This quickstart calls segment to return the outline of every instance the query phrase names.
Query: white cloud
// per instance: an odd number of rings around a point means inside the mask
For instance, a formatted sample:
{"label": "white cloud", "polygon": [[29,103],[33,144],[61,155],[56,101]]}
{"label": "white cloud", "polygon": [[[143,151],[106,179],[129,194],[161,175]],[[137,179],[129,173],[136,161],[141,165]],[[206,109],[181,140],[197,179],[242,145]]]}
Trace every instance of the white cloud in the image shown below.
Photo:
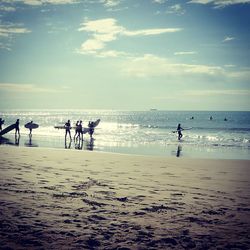
{"label": "white cloud", "polygon": [[183,8],[180,4],[177,4],[170,6],[166,12],[168,14],[174,14],[181,15],[185,14],[185,10]]}
{"label": "white cloud", "polygon": [[239,4],[243,4],[250,3],[250,0],[192,0],[187,3],[207,4],[211,4],[215,6],[217,8],[221,8],[231,5]]}
{"label": "white cloud", "polygon": [[149,54],[146,54],[145,56],[133,58],[125,63],[122,71],[131,76],[143,77],[162,76],[177,75],[177,76],[189,74],[193,74],[194,75],[199,74],[203,74],[212,76],[225,74],[224,69],[218,66],[199,65],[191,64],[183,64],[173,63],[164,58],[163,58]]}
{"label": "white cloud", "polygon": [[39,87],[33,84],[25,84],[7,83],[0,83],[0,90],[3,91],[11,92],[24,93],[56,93],[62,91],[63,91],[63,89],[59,89],[45,88]]}
{"label": "white cloud", "polygon": [[233,37],[225,37],[223,41],[224,42],[228,42],[236,39]]}
{"label": "white cloud", "polygon": [[118,6],[121,2],[120,0],[100,0],[100,2],[104,4],[104,6],[109,8],[112,7]]}
{"label": "white cloud", "polygon": [[45,4],[52,4],[56,5],[63,4],[71,4],[78,3],[81,1],[77,0],[2,0],[2,3],[21,3],[26,5],[39,6]]}
{"label": "white cloud", "polygon": [[0,6],[0,11],[12,12],[17,10],[15,9],[17,8],[15,8],[11,6]]}
{"label": "white cloud", "polygon": [[167,2],[169,0],[153,0],[153,4],[154,3],[162,4]]}
{"label": "white cloud", "polygon": [[246,89],[223,89],[219,90],[198,90],[186,91],[186,95],[191,96],[206,96],[223,95],[229,95],[246,96],[250,96],[250,90]]}
{"label": "white cloud", "polygon": [[175,52],[174,55],[193,55],[198,53],[195,51],[181,51],[179,52]]}
{"label": "white cloud", "polygon": [[0,38],[1,36],[4,37],[8,37],[13,34],[21,34],[30,33],[31,31],[26,28],[20,27],[20,25],[16,24],[10,24],[6,25],[0,24]]}
{"label": "white cloud", "polygon": [[250,68],[242,69],[238,69],[225,67],[205,65],[201,64],[191,64],[177,63],[170,61],[165,58],[156,56],[151,54],[146,54],[139,57],[130,57],[125,60],[122,66],[122,72],[126,75],[132,77],[146,77],[144,78],[153,77],[159,77],[164,76],[169,77],[173,77],[176,79],[182,79],[182,77],[192,77],[199,76],[203,76],[211,80],[211,78],[218,79],[225,81],[232,81],[234,82],[239,80],[244,81],[248,81],[250,78]]}
{"label": "white cloud", "polygon": [[148,29],[136,30],[132,31],[128,30],[124,27],[117,24],[117,20],[112,18],[108,18],[106,19],[101,19],[92,21],[88,21],[88,20],[81,24],[81,27],[77,30],[81,31],[85,31],[91,33],[91,38],[84,42],[81,46],[80,50],[77,52],[84,54],[92,54],[100,50],[104,49],[107,43],[118,39],[119,36],[143,36],[158,35],[166,33],[171,33],[180,31],[182,29],[176,28],[164,28]]}

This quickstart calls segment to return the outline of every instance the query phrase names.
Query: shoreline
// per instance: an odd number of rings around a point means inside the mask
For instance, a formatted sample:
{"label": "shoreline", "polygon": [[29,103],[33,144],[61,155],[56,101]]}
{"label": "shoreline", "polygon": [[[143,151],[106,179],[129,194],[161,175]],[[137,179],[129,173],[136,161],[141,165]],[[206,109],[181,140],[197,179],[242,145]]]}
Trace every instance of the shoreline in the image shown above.
{"label": "shoreline", "polygon": [[175,249],[248,249],[250,245],[249,233],[250,229],[250,168],[249,160],[226,160],[175,158],[166,157],[131,155],[101,152],[37,148],[13,147],[0,147],[0,218],[1,224],[0,237],[3,248],[16,249],[162,249]]}
{"label": "shoreline", "polygon": [[63,149],[82,151],[107,152],[121,154],[151,156],[156,156],[170,158],[175,157],[189,159],[221,159],[250,160],[249,148],[245,147],[241,147],[201,145],[195,145],[184,142],[177,142],[172,144],[160,143],[155,143],[141,144],[137,142],[124,142],[123,144],[117,143],[106,143],[98,139],[98,137],[92,141],[85,137],[81,144],[73,142],[74,140],[70,143],[69,139],[65,144],[64,135],[50,138],[34,134],[31,141],[27,134],[21,134],[20,138],[16,142],[14,134],[10,134],[0,139],[0,147],[4,146],[8,146],[32,148],[40,148]]}

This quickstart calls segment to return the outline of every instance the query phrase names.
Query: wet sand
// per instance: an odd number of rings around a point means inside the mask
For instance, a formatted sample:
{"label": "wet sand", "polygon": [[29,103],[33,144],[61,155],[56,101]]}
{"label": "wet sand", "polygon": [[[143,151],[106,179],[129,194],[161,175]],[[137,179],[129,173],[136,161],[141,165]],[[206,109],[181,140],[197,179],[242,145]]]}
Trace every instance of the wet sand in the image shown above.
{"label": "wet sand", "polygon": [[206,160],[194,159],[153,157],[79,151],[1,146],[0,151],[0,249],[137,249],[250,249],[250,161],[238,160]]}

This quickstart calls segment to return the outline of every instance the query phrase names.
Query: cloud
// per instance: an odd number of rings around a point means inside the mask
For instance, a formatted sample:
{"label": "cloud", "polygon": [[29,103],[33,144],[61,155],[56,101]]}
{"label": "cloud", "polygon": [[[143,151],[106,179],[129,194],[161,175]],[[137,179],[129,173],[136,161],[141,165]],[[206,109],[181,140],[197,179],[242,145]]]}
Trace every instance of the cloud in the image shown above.
{"label": "cloud", "polygon": [[11,6],[5,6],[1,5],[0,7],[0,11],[11,12],[16,11],[16,8],[15,8]]}
{"label": "cloud", "polygon": [[66,4],[73,4],[81,2],[78,0],[2,0],[2,3],[19,3],[27,5],[38,6],[49,4],[55,5]]}
{"label": "cloud", "polygon": [[120,0],[101,0],[99,1],[105,5],[103,6],[110,8],[110,7],[114,7],[118,6],[121,2]]}
{"label": "cloud", "polygon": [[146,54],[139,57],[128,57],[124,62],[120,70],[126,75],[130,77],[148,78],[153,77],[168,77],[168,81],[171,77],[173,79],[182,81],[183,77],[190,80],[193,77],[197,78],[202,77],[201,80],[208,79],[210,82],[212,78],[213,79],[224,82],[247,81],[250,79],[250,68],[242,69],[238,69],[231,67],[227,67],[215,66],[200,64],[194,64],[176,63],[169,60],[168,59],[150,54]]}
{"label": "cloud", "polygon": [[181,30],[180,28],[162,28],[150,29],[132,30],[134,31],[128,30],[124,27],[117,24],[117,20],[112,18],[105,19],[101,19],[92,21],[86,21],[82,23],[78,31],[83,31],[87,32],[91,34],[91,38],[87,40],[83,43],[77,53],[88,54],[96,54],[101,50],[105,48],[106,44],[110,42],[118,39],[118,37],[125,36],[129,37],[138,36],[147,36],[158,35],[166,33],[170,33],[177,32]]}
{"label": "cloud", "polygon": [[198,53],[195,51],[181,51],[179,52],[175,52],[174,55],[193,55]]}
{"label": "cloud", "polygon": [[245,4],[250,3],[250,0],[192,0],[187,3],[204,4],[211,4],[215,6],[215,8],[222,8],[230,5],[241,4]]}
{"label": "cloud", "polygon": [[6,24],[1,24],[0,22],[0,49],[5,49],[10,51],[11,50],[11,46],[13,42],[13,38],[17,35],[30,33],[31,31],[23,26],[22,24],[10,24],[12,23]]}
{"label": "cloud", "polygon": [[170,6],[166,12],[168,14],[173,14],[182,15],[186,13],[184,12],[186,12],[180,4],[177,4]]}
{"label": "cloud", "polygon": [[26,93],[57,93],[61,91],[62,92],[63,90],[61,89],[43,88],[37,86],[33,84],[25,84],[7,83],[0,83],[0,90],[3,91],[9,92]]}
{"label": "cloud", "polygon": [[234,95],[241,96],[250,96],[250,90],[246,89],[223,89],[219,90],[194,90],[185,92],[186,95],[191,96],[208,96],[223,95],[227,95],[225,96],[231,95],[236,96]]}
{"label": "cloud", "polygon": [[127,75],[139,77],[169,76],[171,75],[178,76],[190,74],[194,75],[199,74],[203,74],[212,76],[225,74],[223,68],[216,66],[201,65],[189,64],[183,64],[173,63],[164,58],[148,54],[143,55],[145,56],[133,58],[127,62],[123,66],[123,72],[127,74]]}
{"label": "cloud", "polygon": [[31,31],[26,28],[22,27],[21,28],[22,24],[0,24],[0,37],[8,37],[14,34],[21,34],[30,33]]}
{"label": "cloud", "polygon": [[233,37],[225,37],[223,41],[224,42],[228,42],[236,39]]}
{"label": "cloud", "polygon": [[167,2],[169,0],[153,0],[153,3],[162,4]]}

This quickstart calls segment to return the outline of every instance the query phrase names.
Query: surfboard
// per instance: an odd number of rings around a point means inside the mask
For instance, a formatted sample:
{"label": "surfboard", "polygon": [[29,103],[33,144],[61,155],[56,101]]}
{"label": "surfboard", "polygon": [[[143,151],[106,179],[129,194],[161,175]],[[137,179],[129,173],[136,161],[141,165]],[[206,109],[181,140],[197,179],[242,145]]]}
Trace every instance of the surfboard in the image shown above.
{"label": "surfboard", "polygon": [[24,127],[30,129],[35,129],[39,127],[39,125],[38,124],[29,122],[30,123],[25,124]]}
{"label": "surfboard", "polygon": [[100,121],[100,119],[97,119],[93,124],[92,126],[93,128],[99,125]]}
{"label": "surfboard", "polygon": [[[191,127],[189,128],[184,128],[180,131],[188,130],[191,130],[193,128]],[[179,131],[175,130],[173,131],[171,132],[173,133],[177,133]]]}
{"label": "surfboard", "polygon": [[82,131],[83,134],[85,134],[89,132],[90,130],[90,128],[83,128]]}
{"label": "surfboard", "polygon": [[13,124],[9,126],[4,129],[0,132],[0,136],[1,136],[9,132],[14,129],[15,129],[16,124]]}
{"label": "surfboard", "polygon": [[[66,127],[64,126],[60,125],[58,126],[54,126],[54,128],[59,129],[66,129]],[[76,127],[70,127],[70,129],[74,128]]]}

